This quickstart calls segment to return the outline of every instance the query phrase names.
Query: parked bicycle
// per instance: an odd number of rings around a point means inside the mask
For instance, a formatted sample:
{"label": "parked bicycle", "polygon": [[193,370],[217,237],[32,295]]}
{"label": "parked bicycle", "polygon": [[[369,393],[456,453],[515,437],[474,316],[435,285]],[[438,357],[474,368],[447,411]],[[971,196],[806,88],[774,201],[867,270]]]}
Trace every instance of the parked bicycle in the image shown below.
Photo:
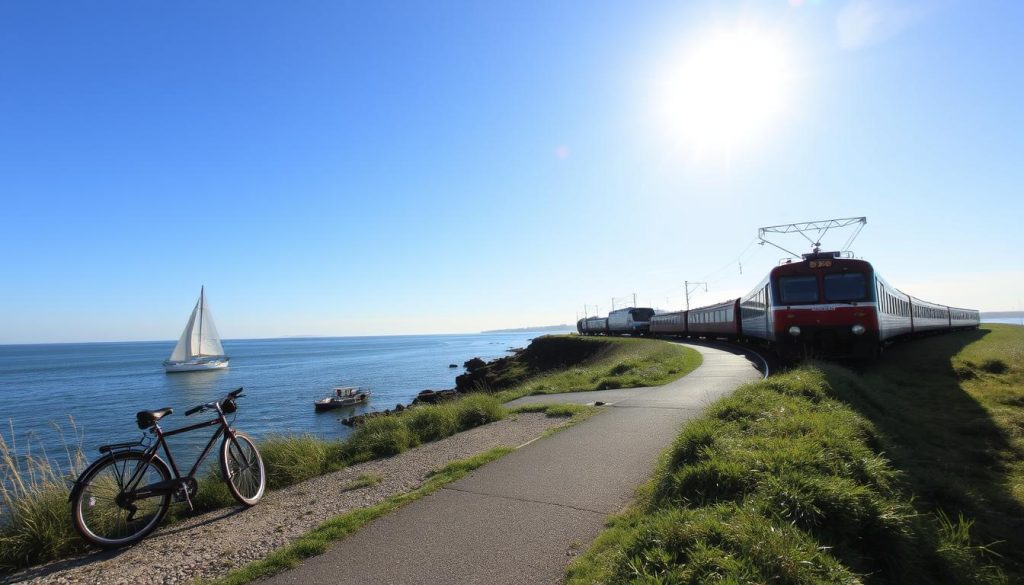
{"label": "parked bicycle", "polygon": [[[221,472],[231,494],[240,503],[248,507],[256,504],[263,496],[266,484],[265,467],[255,444],[247,435],[232,428],[225,416],[237,411],[237,399],[243,396],[243,388],[238,388],[219,400],[200,405],[186,411],[186,416],[211,410],[216,410],[216,418],[194,425],[164,432],[157,422],[174,411],[170,408],[137,412],[137,424],[145,433],[139,441],[100,446],[99,451],[104,455],[88,467],[75,482],[70,495],[73,523],[76,530],[86,541],[104,548],[116,548],[137,542],[153,531],[168,512],[172,498],[186,503],[190,509],[198,488],[196,473],[218,439],[223,436],[220,451]],[[218,427],[187,475],[181,475],[165,438],[211,426]],[[156,452],[163,447],[169,466]]]}

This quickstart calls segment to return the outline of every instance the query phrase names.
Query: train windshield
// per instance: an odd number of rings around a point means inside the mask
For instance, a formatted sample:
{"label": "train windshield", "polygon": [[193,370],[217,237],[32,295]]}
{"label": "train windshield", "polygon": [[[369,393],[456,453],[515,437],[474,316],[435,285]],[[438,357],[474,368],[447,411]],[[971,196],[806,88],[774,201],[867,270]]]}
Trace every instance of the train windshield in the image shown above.
{"label": "train windshield", "polygon": [[816,276],[783,276],[778,279],[780,298],[781,302],[786,305],[799,304],[814,303],[818,301],[818,282]]}
{"label": "train windshield", "polygon": [[640,309],[635,309],[630,312],[634,321],[649,321],[654,314],[654,310],[647,308]]}
{"label": "train windshield", "polygon": [[862,273],[840,273],[836,274],[828,274],[824,276],[824,280],[825,300],[831,302],[842,302],[863,301],[867,300],[867,291],[865,275]]}

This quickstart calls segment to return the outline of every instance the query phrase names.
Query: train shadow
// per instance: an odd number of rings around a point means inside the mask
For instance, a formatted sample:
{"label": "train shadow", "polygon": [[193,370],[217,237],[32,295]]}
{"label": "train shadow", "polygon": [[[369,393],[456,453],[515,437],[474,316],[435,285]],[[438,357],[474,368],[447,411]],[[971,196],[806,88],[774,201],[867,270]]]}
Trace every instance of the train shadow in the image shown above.
{"label": "train shadow", "polygon": [[967,346],[985,337],[989,331],[972,330],[925,338],[891,347],[877,362],[853,370],[854,383],[850,383],[850,369],[825,368],[834,391],[874,424],[881,435],[881,447],[894,466],[904,473],[922,510],[938,508],[954,520],[961,514],[975,522],[972,532],[974,543],[985,545],[1003,556],[1002,562],[1019,575],[1024,567],[1024,507],[1013,497],[1010,472],[1024,457],[1006,430],[996,423],[991,414],[966,388],[963,364],[953,358]]}

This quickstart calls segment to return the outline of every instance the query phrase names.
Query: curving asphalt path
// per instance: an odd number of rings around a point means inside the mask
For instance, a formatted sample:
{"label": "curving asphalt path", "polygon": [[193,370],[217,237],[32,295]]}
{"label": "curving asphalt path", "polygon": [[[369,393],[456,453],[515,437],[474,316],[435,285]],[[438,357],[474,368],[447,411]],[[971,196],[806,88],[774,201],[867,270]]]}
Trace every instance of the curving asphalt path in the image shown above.
{"label": "curving asphalt path", "polygon": [[671,443],[683,423],[699,415],[705,406],[745,383],[762,378],[760,359],[741,350],[725,347],[685,344],[703,354],[703,364],[688,375],[666,386],[524,397],[511,403],[591,403],[602,400],[610,409],[549,438],[529,444],[433,494],[373,522],[324,553],[268,581],[276,585],[347,584],[520,584],[561,583],[567,564],[599,534],[609,516],[622,510],[632,499],[635,488],[648,479],[659,454]]}

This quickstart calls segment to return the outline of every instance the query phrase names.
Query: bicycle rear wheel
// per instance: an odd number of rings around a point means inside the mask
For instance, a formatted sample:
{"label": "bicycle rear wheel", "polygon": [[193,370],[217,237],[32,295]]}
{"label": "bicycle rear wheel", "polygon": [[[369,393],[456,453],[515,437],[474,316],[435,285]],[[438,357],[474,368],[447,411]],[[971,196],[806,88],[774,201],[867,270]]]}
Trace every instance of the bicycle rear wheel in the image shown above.
{"label": "bicycle rear wheel", "polygon": [[246,506],[253,506],[261,499],[266,487],[266,476],[265,467],[254,442],[246,434],[239,432],[235,432],[235,441],[229,435],[224,438],[221,449],[221,463],[223,476],[228,487],[234,498],[240,503]]}
{"label": "bicycle rear wheel", "polygon": [[119,452],[103,457],[90,466],[80,477],[71,495],[72,517],[75,529],[86,541],[103,548],[114,548],[135,543],[154,530],[166,514],[170,505],[171,494],[163,494],[141,499],[132,499],[131,494],[139,488],[171,479],[171,474],[166,464],[158,456],[150,460],[145,454],[137,452]]}

